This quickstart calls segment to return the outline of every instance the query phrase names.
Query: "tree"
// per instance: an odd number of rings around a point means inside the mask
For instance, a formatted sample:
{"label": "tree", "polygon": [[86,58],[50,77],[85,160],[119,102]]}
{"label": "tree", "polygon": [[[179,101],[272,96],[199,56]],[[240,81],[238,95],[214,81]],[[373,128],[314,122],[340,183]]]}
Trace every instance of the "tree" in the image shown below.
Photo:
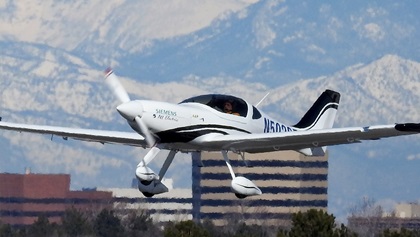
{"label": "tree", "polygon": [[[311,209],[305,213],[300,212],[293,214],[292,219],[292,227],[288,235],[289,237],[293,237],[297,236],[301,237],[305,236],[312,237],[318,236],[327,237],[329,236],[334,237],[357,236],[350,231],[342,224],[340,229],[336,229],[335,218],[332,214],[330,215],[324,211],[320,210]],[[283,236],[280,233],[279,236]]]}
{"label": "tree", "polygon": [[44,215],[40,215],[36,221],[29,227],[28,231],[27,236],[32,236],[36,237],[41,236],[51,236],[51,235],[53,231],[49,222],[48,218]]}
{"label": "tree", "polygon": [[104,237],[111,237],[124,236],[124,230],[121,224],[121,223],[120,219],[116,216],[115,216],[113,211],[109,211],[108,209],[103,209],[98,215],[95,221],[94,226],[95,233],[99,236]]}
{"label": "tree", "polygon": [[257,225],[251,225],[249,226],[244,223],[242,223],[236,231],[236,232],[234,235],[234,237],[264,237],[269,236],[268,232],[265,230],[264,230],[263,226]]}
{"label": "tree", "polygon": [[194,237],[198,236],[203,237],[210,237],[210,236],[209,232],[200,225],[197,224],[190,220],[188,221],[182,221],[178,223],[174,224],[175,223],[168,223],[164,230],[164,236],[167,237]]}
{"label": "tree", "polygon": [[209,219],[207,218],[203,220],[201,225],[209,234],[210,232],[210,236],[215,237],[224,237],[228,235],[223,231],[223,228],[218,227],[214,225],[214,223]]}
{"label": "tree", "polygon": [[10,237],[14,236],[14,234],[10,224],[2,224],[0,221],[0,236],[3,237]]}
{"label": "tree", "polygon": [[383,214],[383,209],[380,205],[376,205],[376,202],[374,198],[367,197],[363,197],[362,200],[352,207],[350,208],[351,216],[362,217],[381,217]]}
{"label": "tree", "polygon": [[153,222],[153,220],[150,215],[150,214],[145,211],[146,210],[134,211],[136,210],[131,210],[122,221],[122,223],[126,230],[126,235],[135,237],[136,236],[157,236],[161,234],[161,232],[158,228]]}
{"label": "tree", "polygon": [[336,229],[334,235],[336,237],[355,237],[358,235],[352,231],[347,227],[343,224],[341,224],[340,229]]}
{"label": "tree", "polygon": [[81,236],[85,235],[93,233],[92,232],[92,227],[90,222],[84,213],[80,212],[80,211],[73,207],[72,207],[68,209],[67,209],[64,214],[62,218],[62,228],[67,235],[72,236]]}
{"label": "tree", "polygon": [[380,229],[384,227],[379,225],[380,218],[383,216],[383,209],[380,205],[376,205],[375,199],[367,197],[362,197],[364,198],[350,209],[351,215],[348,219],[348,227],[357,233],[362,236],[373,236],[380,233]]}
{"label": "tree", "polygon": [[386,229],[381,236],[386,237],[419,237],[420,235],[420,231],[408,230],[404,228],[402,228],[402,229],[398,231],[396,230],[392,230]]}

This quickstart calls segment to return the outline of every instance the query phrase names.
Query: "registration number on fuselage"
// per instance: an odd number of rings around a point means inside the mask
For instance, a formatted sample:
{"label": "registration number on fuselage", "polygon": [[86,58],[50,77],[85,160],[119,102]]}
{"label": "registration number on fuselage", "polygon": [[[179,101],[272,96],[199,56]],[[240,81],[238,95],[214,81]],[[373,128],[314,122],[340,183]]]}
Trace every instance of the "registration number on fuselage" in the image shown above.
{"label": "registration number on fuselage", "polygon": [[294,129],[285,125],[271,120],[267,118],[264,118],[264,133],[268,133],[283,132],[289,132],[294,131]]}

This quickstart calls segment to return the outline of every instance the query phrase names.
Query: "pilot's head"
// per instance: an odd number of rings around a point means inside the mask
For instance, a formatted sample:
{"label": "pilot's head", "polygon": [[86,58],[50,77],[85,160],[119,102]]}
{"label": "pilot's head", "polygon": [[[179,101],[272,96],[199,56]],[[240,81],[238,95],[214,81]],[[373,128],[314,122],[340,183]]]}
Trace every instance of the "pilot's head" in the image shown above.
{"label": "pilot's head", "polygon": [[232,103],[230,101],[226,101],[224,104],[224,112],[227,113],[232,113],[232,108],[233,110],[232,106]]}

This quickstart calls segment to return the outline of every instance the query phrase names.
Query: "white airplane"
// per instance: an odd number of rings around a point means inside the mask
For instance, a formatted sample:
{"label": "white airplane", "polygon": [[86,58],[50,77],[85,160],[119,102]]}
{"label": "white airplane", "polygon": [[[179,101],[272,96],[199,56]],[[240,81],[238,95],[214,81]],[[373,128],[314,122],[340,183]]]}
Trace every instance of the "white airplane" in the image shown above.
{"label": "white airplane", "polygon": [[[309,156],[319,156],[325,154],[326,146],[344,144],[358,143],[364,140],[376,140],[382,138],[420,133],[420,123],[405,123],[359,127],[332,128],[338,107],[340,94],[331,90],[324,91],[300,121],[295,125],[289,126],[277,121],[243,99],[229,95],[214,94],[202,95],[187,99],[177,104],[147,100],[131,100],[116,76],[111,69],[107,69],[105,79],[109,86],[121,103],[116,109],[136,133],[124,132],[22,124],[4,122],[0,122],[0,129],[43,134],[57,135],[66,138],[105,143],[114,143],[151,148],[137,166],[135,173],[139,182],[138,189],[147,197],[169,191],[161,181],[177,152],[221,151],[223,157],[232,177],[231,189],[238,198],[262,194],[261,190],[250,180],[244,177],[235,175],[227,155],[228,151],[240,154],[245,163],[245,153],[258,153],[283,150],[295,150]],[[148,165],[155,157],[161,149],[171,150],[157,175]]]}

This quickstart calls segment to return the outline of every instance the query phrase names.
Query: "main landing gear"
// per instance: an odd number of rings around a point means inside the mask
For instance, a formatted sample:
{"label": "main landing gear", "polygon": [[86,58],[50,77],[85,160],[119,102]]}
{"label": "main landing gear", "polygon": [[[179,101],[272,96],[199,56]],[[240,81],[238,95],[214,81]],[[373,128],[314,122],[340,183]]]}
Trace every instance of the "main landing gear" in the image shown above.
{"label": "main landing gear", "polygon": [[[158,147],[152,147],[146,155],[140,162],[137,166],[136,171],[136,176],[139,181],[138,185],[138,189],[142,192],[144,196],[151,197],[157,194],[168,192],[168,189],[161,181],[173,160],[174,157],[177,151],[175,150],[171,150],[168,155],[158,175],[147,165],[156,157],[160,150]],[[222,154],[230,173],[232,178],[231,185],[231,190],[238,198],[242,199],[249,196],[258,195],[262,194],[261,190],[250,180],[242,176],[236,176],[231,165],[226,151],[222,151]],[[244,158],[243,154],[241,154],[242,159],[244,160],[247,166],[248,166]]]}
{"label": "main landing gear", "polygon": [[[236,197],[242,199],[249,196],[257,195],[261,195],[262,193],[260,189],[250,180],[242,176],[236,176],[230,163],[229,159],[227,155],[227,151],[222,151],[222,154],[230,173],[232,178],[231,185],[231,190],[235,193]],[[242,153],[241,156],[242,158],[245,162],[245,160]],[[247,166],[249,165],[246,162]]]}

